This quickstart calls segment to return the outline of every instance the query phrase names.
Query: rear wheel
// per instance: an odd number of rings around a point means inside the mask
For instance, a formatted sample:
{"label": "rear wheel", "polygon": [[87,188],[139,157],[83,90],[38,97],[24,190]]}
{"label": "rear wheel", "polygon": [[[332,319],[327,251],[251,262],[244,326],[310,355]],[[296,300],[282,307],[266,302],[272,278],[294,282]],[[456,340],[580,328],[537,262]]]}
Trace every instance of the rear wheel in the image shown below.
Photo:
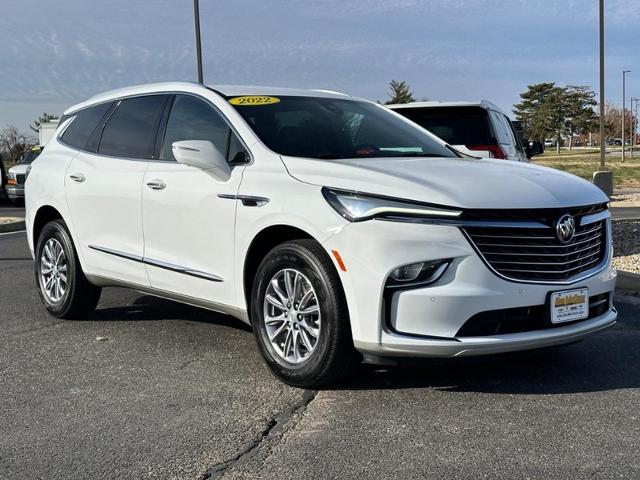
{"label": "rear wheel", "polygon": [[268,254],[259,267],[253,289],[251,314],[254,332],[261,352],[275,376],[293,386],[308,388],[317,387],[338,381],[352,371],[358,360],[352,341],[348,313],[338,275],[323,249],[314,240],[298,240],[279,245]]}
{"label": "rear wheel", "polygon": [[84,318],[96,308],[102,289],[91,284],[87,279],[82,271],[74,246],[65,224],[62,220],[56,220],[45,224],[37,240],[35,252],[35,273],[41,298],[50,314],[59,318],[72,319]]}

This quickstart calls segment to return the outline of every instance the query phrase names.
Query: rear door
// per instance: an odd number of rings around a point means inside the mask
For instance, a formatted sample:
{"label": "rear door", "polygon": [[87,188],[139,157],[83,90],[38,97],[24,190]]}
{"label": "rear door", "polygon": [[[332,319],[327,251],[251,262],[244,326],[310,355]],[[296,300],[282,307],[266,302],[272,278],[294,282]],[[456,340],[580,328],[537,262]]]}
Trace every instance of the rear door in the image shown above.
{"label": "rear door", "polygon": [[[148,161],[152,159],[158,126],[168,97],[164,95],[148,95],[124,99],[112,106],[84,144],[67,171],[66,185],[67,201],[76,233],[87,273],[139,285],[148,285],[148,277],[143,263],[142,200],[142,184]],[[78,116],[69,127],[77,124],[81,129],[84,119]],[[62,138],[65,142],[69,128]]]}
{"label": "rear door", "polygon": [[[237,194],[243,173],[246,149],[220,112],[209,102],[197,96],[178,93],[172,103],[159,152],[160,161],[151,162],[145,176],[142,190],[145,249],[144,256],[151,285],[155,288],[221,304],[232,304],[234,300],[233,283],[235,219],[237,202],[232,198]],[[233,166],[230,178],[222,183],[208,172],[176,162],[171,149],[171,143],[183,140],[209,140],[225,155]],[[234,159],[241,161],[234,165]]]}

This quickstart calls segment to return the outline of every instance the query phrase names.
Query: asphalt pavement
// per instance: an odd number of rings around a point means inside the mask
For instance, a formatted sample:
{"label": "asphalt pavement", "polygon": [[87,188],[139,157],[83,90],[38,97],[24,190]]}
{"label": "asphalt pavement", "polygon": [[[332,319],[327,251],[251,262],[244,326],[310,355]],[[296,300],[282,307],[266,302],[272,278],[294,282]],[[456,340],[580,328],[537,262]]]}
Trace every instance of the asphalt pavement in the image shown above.
{"label": "asphalt pavement", "polygon": [[97,311],[86,321],[62,321],[48,316],[37,295],[24,232],[0,235],[0,478],[163,478],[400,478],[639,478],[640,473],[640,298],[617,297],[621,319],[615,328],[568,347],[461,362],[438,362],[418,368],[363,369],[356,377],[331,389],[315,392],[289,388],[272,377],[262,362],[249,329],[232,318],[122,289],[105,289]]}

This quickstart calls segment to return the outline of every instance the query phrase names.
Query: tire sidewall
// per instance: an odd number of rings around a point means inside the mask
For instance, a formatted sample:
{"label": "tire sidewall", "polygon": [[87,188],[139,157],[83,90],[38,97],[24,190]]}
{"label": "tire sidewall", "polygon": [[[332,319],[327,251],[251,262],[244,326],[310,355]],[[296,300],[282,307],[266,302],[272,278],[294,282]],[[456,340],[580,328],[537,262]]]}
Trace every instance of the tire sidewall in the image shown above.
{"label": "tire sidewall", "polygon": [[[36,264],[35,273],[38,290],[41,299],[49,312],[56,316],[63,316],[70,309],[77,280],[76,270],[77,266],[77,261],[74,247],[65,225],[62,221],[53,221],[44,226],[37,241],[35,253],[35,260]],[[42,251],[45,244],[50,238],[55,238],[61,245],[64,251],[67,262],[67,288],[63,297],[59,302],[53,303],[48,299],[44,291],[40,276]]]}
{"label": "tire sidewall", "polygon": [[[302,247],[290,244],[285,244],[273,249],[265,258],[259,267],[252,294],[251,318],[255,336],[260,350],[269,366],[279,378],[289,382],[303,381],[318,374],[325,366],[327,354],[335,345],[338,333],[336,326],[340,312],[338,300],[329,293],[328,283],[330,280],[323,275],[317,258]],[[264,320],[263,304],[268,284],[274,275],[285,268],[293,268],[304,274],[311,283],[315,291],[321,314],[320,332],[318,342],[309,358],[300,364],[294,364],[287,362],[279,356],[273,347],[268,337]]]}

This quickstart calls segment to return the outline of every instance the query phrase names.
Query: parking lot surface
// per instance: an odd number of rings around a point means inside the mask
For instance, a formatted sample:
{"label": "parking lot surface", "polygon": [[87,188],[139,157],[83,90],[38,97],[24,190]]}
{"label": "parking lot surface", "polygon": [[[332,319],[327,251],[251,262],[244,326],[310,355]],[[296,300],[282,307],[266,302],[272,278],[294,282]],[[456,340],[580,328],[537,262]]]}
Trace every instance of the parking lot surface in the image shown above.
{"label": "parking lot surface", "polygon": [[366,369],[345,383],[321,392],[292,389],[276,381],[262,363],[249,328],[229,317],[120,289],[105,289],[98,310],[85,321],[60,321],[47,315],[34,287],[33,268],[24,233],[0,235],[0,478],[359,478],[640,478],[640,300],[635,297],[616,297],[621,316],[615,329],[563,348],[460,362],[440,362],[418,368]]}

